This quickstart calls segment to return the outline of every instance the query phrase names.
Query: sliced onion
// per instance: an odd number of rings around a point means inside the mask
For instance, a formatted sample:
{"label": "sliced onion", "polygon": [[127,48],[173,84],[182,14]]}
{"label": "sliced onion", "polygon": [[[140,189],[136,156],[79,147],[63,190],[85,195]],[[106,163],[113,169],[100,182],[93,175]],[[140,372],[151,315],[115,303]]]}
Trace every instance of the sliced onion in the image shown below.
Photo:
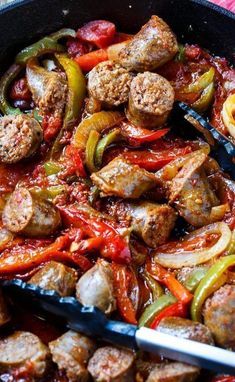
{"label": "sliced onion", "polygon": [[216,243],[210,248],[205,248],[193,251],[184,251],[182,245],[182,253],[178,247],[176,253],[173,252],[169,253],[165,252],[161,252],[161,246],[156,252],[155,250],[154,259],[155,261],[165,267],[176,269],[187,266],[191,267],[197,265],[205,263],[219,255],[226,250],[230,243],[232,234],[227,224],[223,222],[217,222],[204,227],[189,234],[184,237],[182,244],[188,240],[194,238],[199,237],[205,234],[220,234],[220,236]]}
{"label": "sliced onion", "polygon": [[224,103],[223,106],[222,113],[221,113],[223,121],[228,130],[228,131],[231,135],[231,136],[235,138],[235,116],[234,118],[235,112],[235,94],[230,94]]}

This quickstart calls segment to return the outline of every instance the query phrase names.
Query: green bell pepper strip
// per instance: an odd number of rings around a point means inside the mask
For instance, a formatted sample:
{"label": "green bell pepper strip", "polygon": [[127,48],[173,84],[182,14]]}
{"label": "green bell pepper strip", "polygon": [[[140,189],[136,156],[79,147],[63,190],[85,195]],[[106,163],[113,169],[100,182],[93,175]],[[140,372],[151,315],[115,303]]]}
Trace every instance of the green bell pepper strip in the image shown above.
{"label": "green bell pepper strip", "polygon": [[74,30],[70,28],[63,28],[58,31],[50,35],[49,37],[56,41],[57,41],[62,38],[66,38],[70,37],[74,38],[76,37],[76,33],[75,30]]}
{"label": "green bell pepper strip", "polygon": [[170,295],[162,295],[153,303],[147,306],[140,318],[138,323],[139,327],[145,326],[149,326],[156,316],[157,315],[165,308],[176,302],[177,300],[174,296]]}
{"label": "green bell pepper strip", "polygon": [[38,109],[35,108],[33,111],[33,118],[37,120],[40,124],[43,122],[43,117],[39,114]]}
{"label": "green bell pepper strip", "polygon": [[185,48],[183,44],[178,44],[178,52],[175,57],[174,61],[179,62],[184,62],[185,60]]}
{"label": "green bell pepper strip", "polygon": [[149,288],[151,289],[154,301],[158,299],[164,293],[163,289],[159,283],[151,277],[151,276],[146,270],[143,275],[146,282]]}
{"label": "green bell pepper strip", "polygon": [[61,185],[57,185],[53,186],[50,186],[46,188],[42,188],[36,187],[30,189],[30,192],[36,196],[40,198],[48,200],[52,200],[57,196],[62,194],[65,190],[65,186]]}
{"label": "green bell pepper strip", "polygon": [[204,278],[209,268],[205,267],[204,268],[194,269],[186,279],[184,283],[183,283],[186,288],[191,292],[194,292],[197,287],[202,279]]}
{"label": "green bell pepper strip", "polygon": [[215,70],[212,66],[209,70],[202,75],[194,82],[188,85],[184,88],[184,92],[187,93],[197,93],[202,91],[206,88],[213,82],[215,74]]}
{"label": "green bell pepper strip", "polygon": [[55,157],[57,153],[61,150],[62,146],[60,143],[61,138],[66,130],[71,130],[76,122],[78,118],[82,108],[83,102],[85,98],[86,92],[86,81],[84,76],[80,68],[77,63],[69,58],[65,55],[56,54],[56,58],[57,60],[64,70],[66,74],[68,83],[68,99],[66,105],[65,111],[65,115],[62,128],[59,133],[52,147],[51,156]]}
{"label": "green bell pepper strip", "polygon": [[57,163],[50,161],[44,163],[44,168],[47,176],[54,175],[60,172],[62,168],[60,167],[62,166]]}
{"label": "green bell pepper strip", "polygon": [[57,41],[50,37],[47,36],[33,44],[25,48],[20,52],[16,55],[15,62],[18,64],[23,65],[25,66],[28,60],[32,58],[35,58],[44,54],[49,53],[55,53],[64,52],[65,48],[61,45],[57,43]]}
{"label": "green bell pepper strip", "polygon": [[106,135],[98,142],[95,155],[95,162],[98,167],[100,167],[102,164],[103,155],[106,148],[111,144],[116,141],[120,136],[120,129],[117,128],[110,132]]}
{"label": "green bell pepper strip", "polygon": [[9,101],[7,99],[7,95],[9,87],[13,80],[17,77],[20,72],[22,68],[21,66],[17,64],[13,64],[4,74],[1,78],[0,83],[0,109],[3,114],[15,114],[13,115],[21,114],[21,110],[10,105]]}
{"label": "green bell pepper strip", "polygon": [[226,278],[224,273],[230,266],[235,265],[235,255],[229,255],[231,256],[226,256],[218,260],[209,270],[199,284],[194,294],[194,297],[191,306],[191,314],[192,320],[201,322],[201,310],[202,306],[209,295],[215,291],[215,285],[217,289],[226,282]]}
{"label": "green bell pepper strip", "polygon": [[197,101],[192,104],[192,108],[199,113],[203,113],[207,111],[213,100],[215,91],[215,87],[213,82],[207,86],[203,91],[200,97]]}
{"label": "green bell pepper strip", "polygon": [[100,138],[100,134],[95,130],[91,130],[89,135],[86,146],[85,155],[85,159],[86,165],[90,173],[96,172],[97,170],[96,166],[95,165],[95,154],[98,142]]}

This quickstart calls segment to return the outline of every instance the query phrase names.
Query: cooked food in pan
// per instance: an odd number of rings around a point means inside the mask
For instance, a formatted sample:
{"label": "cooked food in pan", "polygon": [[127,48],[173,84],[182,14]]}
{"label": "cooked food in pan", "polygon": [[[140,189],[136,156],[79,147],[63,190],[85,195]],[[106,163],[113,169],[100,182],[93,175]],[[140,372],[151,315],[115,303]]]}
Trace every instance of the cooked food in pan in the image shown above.
{"label": "cooked food in pan", "polygon": [[[62,29],[25,48],[16,55],[15,60],[0,80],[0,252],[0,280],[18,278],[48,290],[53,290],[61,296],[74,296],[84,305],[97,307],[109,317],[177,336],[235,351],[235,182],[216,161],[217,141],[191,117],[185,120],[174,113],[174,101],[183,101],[208,120],[217,129],[235,143],[235,71],[224,58],[216,57],[197,45],[181,44],[169,26],[157,16],[152,16],[135,36],[118,32],[114,24],[104,20],[91,21],[78,29]],[[157,382],[226,381],[221,376],[206,375],[197,367],[130,351],[88,338],[82,334],[67,330],[58,321],[35,316],[29,308],[11,301],[0,290],[0,381],[78,382],[91,380],[99,382]]]}

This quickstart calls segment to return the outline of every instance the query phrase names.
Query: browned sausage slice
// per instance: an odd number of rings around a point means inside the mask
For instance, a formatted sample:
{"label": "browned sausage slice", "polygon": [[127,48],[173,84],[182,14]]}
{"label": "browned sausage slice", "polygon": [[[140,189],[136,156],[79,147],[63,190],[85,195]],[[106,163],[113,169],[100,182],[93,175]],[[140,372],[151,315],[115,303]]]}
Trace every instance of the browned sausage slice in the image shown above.
{"label": "browned sausage slice", "polygon": [[174,209],[166,204],[161,204],[146,202],[142,202],[134,204],[133,203],[127,204],[127,210],[131,218],[131,222],[134,230],[145,242],[149,247],[155,248],[160,245],[167,241],[171,232],[174,227],[177,215]]}
{"label": "browned sausage slice", "polygon": [[42,140],[42,130],[40,125],[35,119],[23,114],[14,116],[12,115],[8,115],[0,118],[0,161],[4,163],[15,163],[34,154],[38,148]]}
{"label": "browned sausage slice", "polygon": [[95,352],[93,356],[90,360],[88,364],[88,369],[93,378],[97,382],[130,382],[134,381],[133,374],[133,365],[135,357],[133,352],[126,350],[109,346],[105,346],[107,347],[100,348]]}
{"label": "browned sausage slice", "polygon": [[164,365],[158,366],[155,367],[151,372],[148,378],[147,378],[146,382],[194,382],[197,378],[199,374],[199,368],[178,362],[174,362],[176,363],[169,363]]}
{"label": "browned sausage slice", "polygon": [[192,340],[195,341],[212,345],[214,344],[213,338],[211,333],[209,329],[204,325],[198,322],[195,322],[188,319],[184,319],[179,317],[167,317],[162,319],[157,328],[157,330],[163,333],[169,334],[174,336]]}
{"label": "browned sausage slice", "polygon": [[66,374],[70,382],[76,382],[80,381],[84,382],[89,379],[89,374],[87,370],[87,364],[89,359],[94,352],[96,347],[94,342],[90,339],[78,333],[74,332],[70,330],[54,341],[50,342],[49,346],[52,356],[53,361],[57,364],[59,369],[65,371]]}
{"label": "browned sausage slice", "polygon": [[60,223],[60,215],[54,205],[48,201],[33,197],[29,191],[25,188],[17,188],[11,195],[4,208],[2,218],[4,226],[10,231],[16,233],[21,233],[32,237],[52,235],[58,227]]}
{"label": "browned sausage slice", "polygon": [[174,57],[178,50],[178,46],[176,38],[170,28],[162,19],[154,15],[151,18],[131,40],[126,45],[120,52],[118,60],[122,65],[130,70],[133,70],[139,72],[147,71],[147,70],[151,71],[162,65]]}
{"label": "browned sausage slice", "polygon": [[122,157],[117,157],[99,171],[90,175],[93,182],[102,192],[101,196],[105,196],[110,195],[118,196],[124,198],[139,198],[141,194],[150,189],[153,188],[156,182],[154,175],[150,173],[136,165],[130,163]]}
{"label": "browned sausage slice", "polygon": [[50,290],[54,290],[62,296],[67,296],[72,295],[75,289],[76,282],[77,278],[77,272],[72,268],[68,267],[63,264],[53,261],[52,261],[43,266],[28,282],[34,284],[44,289]]}
{"label": "browned sausage slice", "polygon": [[0,341],[0,367],[2,371],[7,371],[13,368],[19,368],[25,367],[26,371],[32,375],[39,377],[44,374],[48,363],[49,356],[49,352],[48,348],[44,345],[38,337],[30,332],[16,331],[15,333],[1,340]]}
{"label": "browned sausage slice", "polygon": [[156,73],[144,72],[136,76],[131,83],[127,113],[127,117],[132,123],[145,128],[154,128],[163,125],[166,121],[173,106],[174,98],[174,91],[170,83],[163,77]]}
{"label": "browned sausage slice", "polygon": [[117,63],[110,61],[106,61],[99,64],[89,72],[88,81],[88,91],[90,96],[97,100],[102,102],[105,106],[119,106],[119,105],[127,102],[129,93],[130,86],[133,76],[128,70],[122,67]]}
{"label": "browned sausage slice", "polygon": [[206,300],[205,307],[203,312],[205,325],[210,329],[214,338],[216,343],[221,346],[229,349],[235,350],[235,285],[227,285],[229,284],[223,286],[214,293],[211,297]]}
{"label": "browned sausage slice", "polygon": [[80,278],[76,286],[76,296],[79,301],[84,305],[89,306],[96,306],[107,314],[115,310],[116,306],[116,301],[114,296],[113,279],[112,270],[110,264],[104,260],[98,260],[97,263]]}

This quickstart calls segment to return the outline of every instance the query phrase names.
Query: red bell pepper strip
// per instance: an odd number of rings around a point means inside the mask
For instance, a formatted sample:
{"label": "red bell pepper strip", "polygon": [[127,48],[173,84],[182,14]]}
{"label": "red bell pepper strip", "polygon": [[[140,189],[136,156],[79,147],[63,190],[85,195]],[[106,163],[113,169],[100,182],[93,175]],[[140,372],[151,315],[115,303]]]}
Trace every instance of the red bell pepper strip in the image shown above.
{"label": "red bell pepper strip", "polygon": [[76,33],[77,38],[83,41],[93,44],[99,48],[104,48],[111,44],[113,40],[114,36],[116,32],[116,28],[114,24],[108,21],[104,20],[97,20],[89,22],[82,27],[77,30],[77,35]]}
{"label": "red bell pepper strip", "polygon": [[130,123],[123,123],[121,126],[121,131],[124,136],[129,139],[130,143],[136,145],[138,145],[142,143],[152,142],[162,137],[168,133],[169,132],[169,128],[162,129],[158,130],[150,130],[139,127],[134,125]]}
{"label": "red bell pepper strip", "polygon": [[78,243],[76,247],[76,251],[75,252],[80,254],[84,254],[93,250],[99,250],[101,247],[103,243],[103,241],[102,237],[93,237],[95,238],[91,238],[83,240]]}
{"label": "red bell pepper strip", "polygon": [[160,265],[156,263],[152,263],[148,260],[147,259],[146,266],[147,270],[151,275],[154,279],[166,286],[170,291],[181,303],[186,304],[190,302],[192,300],[193,296],[172,274],[166,270]]}
{"label": "red bell pepper strip", "polygon": [[78,252],[71,253],[71,258],[76,265],[78,266],[85,272],[91,268],[93,264],[92,264],[90,260],[84,256],[78,251]]}
{"label": "red bell pepper strip", "polygon": [[157,315],[153,321],[150,326],[151,329],[156,329],[162,319],[166,317],[178,317],[185,318],[187,315],[187,309],[186,305],[181,302],[177,302],[169,306],[164,309]]}
{"label": "red bell pepper strip", "polygon": [[93,216],[91,217],[83,211],[76,209],[76,206],[70,206],[68,207],[60,206],[59,209],[64,220],[65,224],[71,224],[75,227],[80,228],[84,230],[88,236],[93,237],[101,237],[103,240],[100,250],[103,257],[109,258],[116,262],[128,264],[131,260],[131,255],[130,250],[128,245],[121,235],[112,227],[110,223]]}
{"label": "red bell pepper strip", "polygon": [[125,321],[132,324],[137,324],[136,315],[136,311],[133,305],[131,300],[128,295],[129,283],[129,279],[127,269],[125,266],[113,263],[112,266],[114,282],[114,286],[116,295],[117,302],[117,306],[120,314]]}
{"label": "red bell pepper strip", "polygon": [[228,376],[222,375],[224,376],[220,376],[213,378],[214,379],[210,382],[235,382],[235,376]]}
{"label": "red bell pepper strip", "polygon": [[98,64],[101,62],[108,60],[108,56],[107,51],[103,49],[99,49],[86,54],[81,56],[76,56],[74,59],[79,65],[82,70],[86,72],[90,71],[92,69]]}
{"label": "red bell pepper strip", "polygon": [[46,115],[43,119],[42,124],[44,139],[47,142],[49,142],[57,135],[61,128],[63,123],[62,119],[59,117],[55,117],[54,115],[48,116],[50,115]]}

